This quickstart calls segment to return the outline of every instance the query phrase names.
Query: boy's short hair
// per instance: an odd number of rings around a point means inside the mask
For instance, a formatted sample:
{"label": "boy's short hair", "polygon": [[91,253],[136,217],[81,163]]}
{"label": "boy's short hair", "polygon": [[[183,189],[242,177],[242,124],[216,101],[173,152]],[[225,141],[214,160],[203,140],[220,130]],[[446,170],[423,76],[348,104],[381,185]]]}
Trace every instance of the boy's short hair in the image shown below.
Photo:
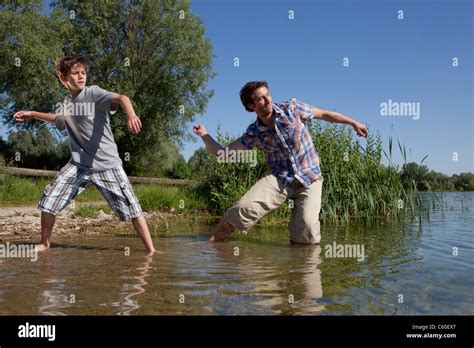
{"label": "boy's short hair", "polygon": [[253,103],[252,94],[258,89],[262,87],[267,87],[265,88],[269,89],[268,84],[266,81],[250,81],[252,82],[248,82],[241,88],[240,93],[240,98],[243,105],[246,111],[251,112],[255,111],[248,107],[248,104]]}
{"label": "boy's short hair", "polygon": [[73,52],[63,57],[56,60],[55,63],[54,67],[57,74],[62,74],[67,75],[67,74],[72,68],[75,64],[79,63],[84,65],[86,69],[87,72],[88,68],[88,63],[84,57],[83,56]]}

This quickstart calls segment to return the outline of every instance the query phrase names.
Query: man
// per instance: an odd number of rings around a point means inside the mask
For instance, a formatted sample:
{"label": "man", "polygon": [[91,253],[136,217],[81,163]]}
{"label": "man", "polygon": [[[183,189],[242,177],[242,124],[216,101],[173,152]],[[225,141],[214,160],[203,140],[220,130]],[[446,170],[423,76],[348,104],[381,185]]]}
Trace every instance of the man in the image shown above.
{"label": "man", "polygon": [[[247,111],[256,113],[257,120],[251,124],[240,138],[229,145],[229,150],[242,150],[256,147],[264,151],[267,165],[271,173],[258,181],[234,206],[227,211],[211,236],[210,241],[219,241],[232,233],[235,228],[245,231],[257,223],[259,219],[276,209],[289,198],[294,200],[294,206],[289,223],[290,239],[292,243],[303,244],[318,244],[321,240],[319,217],[323,178],[320,167],[320,161],[305,122],[315,119],[320,119],[331,122],[350,124],[359,136],[367,137],[368,131],[365,125],[337,112],[319,109],[294,99],[274,104],[266,81],[252,81],[244,85],[240,92],[241,102]],[[210,136],[203,125],[198,124],[193,127],[194,132],[201,137],[209,151],[216,156],[224,148]]]}

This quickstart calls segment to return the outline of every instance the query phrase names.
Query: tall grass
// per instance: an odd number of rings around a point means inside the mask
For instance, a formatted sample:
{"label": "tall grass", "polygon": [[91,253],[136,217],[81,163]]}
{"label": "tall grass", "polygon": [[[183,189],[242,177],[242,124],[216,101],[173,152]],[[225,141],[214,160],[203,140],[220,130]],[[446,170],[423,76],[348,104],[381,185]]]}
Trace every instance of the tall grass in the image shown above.
{"label": "tall grass", "polygon": [[5,175],[0,187],[0,205],[17,205],[32,204],[38,201],[44,189],[50,180],[44,179],[31,179],[21,178],[9,175]]}
{"label": "tall grass", "polygon": [[[383,151],[380,134],[369,134],[364,148],[356,138],[351,127],[334,124],[323,125],[314,121],[309,127],[313,140],[320,158],[324,180],[320,218],[324,224],[345,225],[355,222],[369,225],[383,221],[400,221],[410,216],[414,218],[415,206],[417,206],[416,187],[404,188],[400,176],[400,168],[391,162],[392,146],[392,138],[389,142],[389,155]],[[215,158],[209,158],[208,169],[200,188],[201,194],[215,214],[222,214],[230,207],[254,184],[265,175],[266,170],[263,153],[259,152],[257,166],[253,168],[247,163],[218,163]],[[284,204],[262,221],[275,222],[287,218],[292,212],[288,204]],[[217,140],[225,146],[233,140],[229,134],[222,135],[218,127]],[[381,162],[384,154],[387,158],[390,164],[385,167]],[[399,144],[402,155],[407,151]]]}
{"label": "tall grass", "polygon": [[[399,168],[391,162],[392,146],[392,140],[389,138],[389,156],[385,154],[389,162],[389,166],[385,166],[381,163],[383,151],[380,135],[370,133],[367,138],[365,149],[359,142],[351,128],[338,125],[328,125],[324,127],[316,122],[311,129],[311,133],[321,159],[324,180],[321,220],[327,223],[339,225],[346,225],[354,221],[369,224],[376,223],[382,220],[398,220],[406,218],[409,213],[413,215],[416,202],[416,187],[405,189],[400,177]],[[403,154],[404,147],[399,147]]]}
{"label": "tall grass", "polygon": [[[3,181],[0,185],[0,205],[24,205],[37,203],[47,185],[52,181],[52,178],[26,178],[9,175],[5,175]],[[77,197],[77,201],[86,201],[103,200],[103,198],[99,191],[93,186],[85,191]]]}

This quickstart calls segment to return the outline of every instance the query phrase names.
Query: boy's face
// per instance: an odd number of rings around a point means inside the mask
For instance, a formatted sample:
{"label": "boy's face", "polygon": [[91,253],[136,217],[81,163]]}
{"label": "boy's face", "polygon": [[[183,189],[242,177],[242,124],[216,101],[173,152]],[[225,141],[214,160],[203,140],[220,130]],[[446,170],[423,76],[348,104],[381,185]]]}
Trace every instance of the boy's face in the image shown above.
{"label": "boy's face", "polygon": [[69,71],[66,75],[62,74],[61,77],[62,81],[73,91],[82,90],[86,85],[87,75],[87,71],[84,65],[80,63],[76,63]]}
{"label": "boy's face", "polygon": [[272,98],[270,94],[268,89],[266,87],[262,86],[253,93],[252,97],[253,101],[253,105],[249,106],[259,115],[263,115],[267,114],[272,113],[273,109],[272,102]]}

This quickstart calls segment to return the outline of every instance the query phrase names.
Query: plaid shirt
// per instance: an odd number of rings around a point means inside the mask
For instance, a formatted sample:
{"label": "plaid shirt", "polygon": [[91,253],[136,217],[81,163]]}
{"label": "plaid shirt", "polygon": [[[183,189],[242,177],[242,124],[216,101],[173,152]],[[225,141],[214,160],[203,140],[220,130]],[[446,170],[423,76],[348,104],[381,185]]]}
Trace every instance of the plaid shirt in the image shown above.
{"label": "plaid shirt", "polygon": [[243,145],[248,149],[256,147],[264,151],[266,162],[272,174],[281,179],[284,185],[290,185],[295,178],[306,187],[316,180],[322,175],[320,167],[320,160],[308,130],[304,122],[311,120],[313,114],[312,106],[296,100],[292,99],[289,101],[273,104],[273,119],[275,123],[275,129],[271,129],[267,127],[258,119],[250,125],[240,139]]}

